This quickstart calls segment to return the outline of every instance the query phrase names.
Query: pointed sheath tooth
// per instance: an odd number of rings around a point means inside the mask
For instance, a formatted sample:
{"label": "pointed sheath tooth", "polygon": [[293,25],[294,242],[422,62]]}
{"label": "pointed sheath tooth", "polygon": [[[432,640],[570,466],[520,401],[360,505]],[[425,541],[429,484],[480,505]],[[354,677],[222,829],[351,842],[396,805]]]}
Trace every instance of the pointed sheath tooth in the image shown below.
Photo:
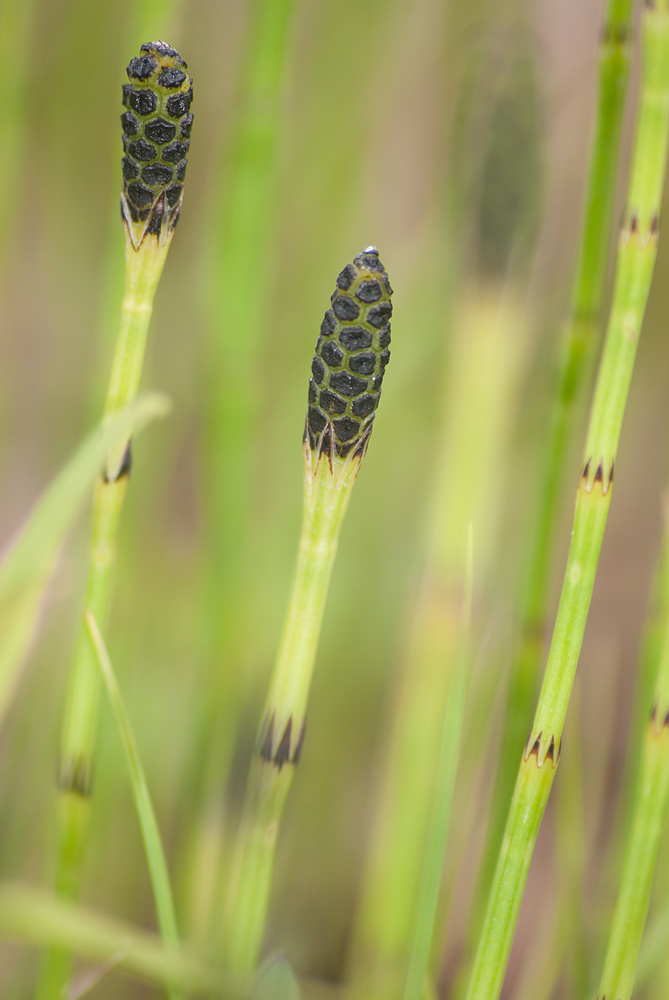
{"label": "pointed sheath tooth", "polygon": [[158,235],[165,226],[173,230],[179,215],[193,119],[190,109],[193,95],[192,80],[187,73],[187,65],[177,51],[162,40],[143,44],[138,55],[127,66],[128,83],[122,88],[124,111],[121,117],[124,155],[122,162],[123,187],[122,214],[133,234],[133,244],[137,248],[147,232]]}
{"label": "pointed sheath tooth", "polygon": [[390,357],[391,286],[375,246],[368,246],[340,272],[331,301],[331,307],[325,314],[312,365],[306,428],[306,441],[311,449],[329,453],[331,446],[341,458],[355,450],[362,450],[369,436],[380,396],[385,369]]}

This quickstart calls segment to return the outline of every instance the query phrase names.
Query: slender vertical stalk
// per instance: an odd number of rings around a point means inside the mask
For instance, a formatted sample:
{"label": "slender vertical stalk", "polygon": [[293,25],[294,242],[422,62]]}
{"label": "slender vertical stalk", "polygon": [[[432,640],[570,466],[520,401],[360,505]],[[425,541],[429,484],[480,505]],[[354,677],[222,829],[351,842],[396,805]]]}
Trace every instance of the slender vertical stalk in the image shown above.
{"label": "slender vertical stalk", "polygon": [[[509,52],[508,37],[499,28],[485,35],[485,55],[471,63],[470,79],[462,84],[454,136],[454,178],[449,186],[449,241],[463,258],[449,276],[458,294],[452,306],[440,425],[429,457],[434,483],[425,522],[427,527],[420,579],[408,622],[408,640],[380,758],[377,800],[351,952],[352,975],[356,997],[401,997],[415,945],[421,890],[446,706],[455,695],[462,642],[461,582],[465,574],[467,524],[475,525],[477,579],[483,582],[475,603],[485,607],[485,587],[499,542],[501,502],[509,469],[509,444],[527,346],[531,319],[508,273],[523,267],[531,238],[536,192],[541,188],[536,139],[533,66],[522,43]],[[471,271],[474,260],[478,280],[455,282]]]}
{"label": "slender vertical stalk", "polygon": [[[598,996],[626,1000],[632,996],[637,962],[650,901],[652,883],[669,804],[669,602],[664,602],[665,631],[657,671],[652,712],[644,736],[641,762],[630,833],[623,866],[619,893],[611,930],[602,978]],[[669,568],[669,517],[665,516],[665,527],[662,552],[663,574],[666,581]],[[667,586],[661,588],[666,599]]]}
{"label": "slender vertical stalk", "polygon": [[467,995],[468,1000],[488,1000],[499,996],[534,845],[551,787],[559,755],[563,725],[581,647],[611,497],[614,465],[639,337],[657,251],[659,210],[666,164],[669,123],[669,4],[646,4],[643,16],[643,65],[640,104],[626,214],[619,240],[614,298],[591,413],[581,480],[578,488],[571,544],[549,657],[535,718],[521,763]]}
{"label": "slender vertical stalk", "polygon": [[468,529],[467,549],[463,589],[463,603],[460,653],[446,707],[435,787],[433,807],[417,906],[411,955],[404,991],[404,1000],[421,1000],[428,973],[444,863],[457,770],[464,710],[469,654],[473,581],[473,552],[472,525]]}
{"label": "slender vertical stalk", "polygon": [[[209,374],[215,381],[209,394],[207,434],[207,482],[209,517],[207,629],[215,631],[209,637],[215,665],[215,681],[224,687],[212,712],[215,735],[228,735],[227,743],[212,759],[212,784],[219,788],[232,741],[234,712],[228,705],[238,681],[240,576],[244,561],[244,526],[250,497],[254,429],[259,405],[255,375],[264,325],[272,233],[274,223],[273,200],[276,172],[276,156],[282,122],[281,107],[294,4],[294,0],[256,0],[251,4],[246,56],[241,83],[239,116],[232,139],[229,161],[222,188],[224,193],[207,268],[211,334]],[[220,711],[229,713],[230,725],[220,725]],[[221,670],[219,660],[227,661]]]}
{"label": "slender vertical stalk", "polygon": [[25,114],[25,92],[31,64],[31,54],[30,37],[33,26],[36,1],[32,0],[17,4],[11,0],[1,0],[0,5],[0,34],[6,59],[3,70],[3,98],[0,110],[0,133],[3,137],[0,146],[0,177],[2,181],[2,190],[0,194],[0,274],[4,266],[11,225],[17,202],[17,184],[24,130]]}
{"label": "slender vertical stalk", "polygon": [[224,936],[224,946],[229,973],[242,981],[252,978],[257,964],[266,917],[277,834],[283,807],[304,739],[306,706],[323,614],[342,521],[367,446],[389,356],[391,302],[390,284],[374,247],[369,247],[339,274],[331,308],[324,317],[312,367],[304,445],[305,469],[303,522],[292,594],[250,772],[237,850],[230,909]]}
{"label": "slender vertical stalk", "polygon": [[474,930],[479,928],[485,905],[485,894],[492,879],[517,765],[517,755],[530,723],[531,705],[542,656],[542,637],[546,614],[556,518],[564,494],[562,483],[575,406],[590,375],[597,351],[618,165],[618,152],[629,72],[632,32],[632,0],[608,0],[600,46],[597,110],[579,251],[571,297],[570,317],[562,333],[560,366],[543,471],[538,510],[520,597],[522,633],[510,680],[506,726],[494,791],[487,845],[479,875],[472,925]]}
{"label": "slender vertical stalk", "polygon": [[[201,941],[217,922],[212,914],[226,861],[224,806],[220,790],[225,784],[237,731],[245,650],[249,640],[240,627],[248,594],[245,572],[248,540],[247,524],[252,495],[258,404],[255,377],[263,334],[275,215],[273,208],[278,146],[283,123],[282,104],[295,0],[254,0],[246,6],[249,13],[238,98],[239,108],[219,184],[222,195],[213,219],[211,247],[205,267],[210,331],[205,449],[207,477],[204,486],[207,523],[206,563],[204,567],[201,638],[206,669],[200,729],[202,734],[194,777],[200,799],[186,858],[186,907],[190,936]],[[203,773],[199,760],[207,760]]]}
{"label": "slender vertical stalk", "polygon": [[219,789],[225,785],[237,731],[248,635],[240,625],[244,619],[247,596],[248,514],[251,502],[258,405],[253,374],[257,369],[269,285],[271,240],[274,229],[273,195],[276,179],[277,151],[283,120],[281,107],[295,0],[255,0],[246,6],[249,14],[238,94],[238,110],[219,186],[223,196],[213,217],[212,238],[205,269],[210,336],[208,347],[208,380],[205,445],[206,479],[204,486],[207,542],[203,579],[203,619],[199,631],[206,674],[199,729],[203,736],[195,748],[193,778],[199,800],[184,863],[185,907],[190,938],[217,947],[217,908],[228,860],[225,806]]}
{"label": "slender vertical stalk", "polygon": [[382,772],[352,946],[351,973],[357,997],[401,997],[409,964],[435,786],[436,773],[447,703],[454,694],[462,639],[461,586],[466,564],[465,540],[469,521],[476,526],[476,556],[477,580],[487,579],[498,535],[498,507],[488,483],[503,483],[514,408],[527,343],[528,315],[513,293],[477,283],[463,291],[454,313],[454,337],[443,391],[444,409],[434,453],[436,479],[429,509],[425,559],[408,626],[407,647],[395,697],[387,741],[382,747]]}
{"label": "slender vertical stalk", "polygon": [[[126,279],[120,327],[113,361],[104,414],[107,419],[134,400],[139,386],[153,301],[180,210],[192,116],[189,112],[193,86],[179,53],[161,41],[142,46],[142,54],[128,65],[130,84],[123,87],[123,100],[127,110],[122,117],[125,156],[123,162],[124,187],[121,203],[126,239]],[[58,776],[58,854],[55,890],[65,898],[77,898],[89,818],[93,756],[98,713],[99,679],[95,653],[85,621],[89,614],[104,628],[108,611],[111,574],[118,529],[131,467],[130,439],[125,438],[111,448],[94,492],[90,562],[82,623],[70,675],[61,743]],[[47,1000],[58,997],[70,974],[72,954],[53,950],[49,954],[40,983],[40,995]]]}

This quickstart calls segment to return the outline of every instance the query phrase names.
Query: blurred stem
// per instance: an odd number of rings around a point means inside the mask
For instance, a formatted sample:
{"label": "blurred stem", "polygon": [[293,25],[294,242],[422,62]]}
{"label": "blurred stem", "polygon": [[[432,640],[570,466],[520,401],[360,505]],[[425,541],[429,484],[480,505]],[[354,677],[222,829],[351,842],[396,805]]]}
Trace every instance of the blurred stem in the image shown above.
{"label": "blurred stem", "polygon": [[3,48],[3,88],[0,106],[0,177],[2,181],[0,192],[0,275],[3,270],[14,213],[21,202],[21,187],[19,173],[25,124],[25,92],[33,54],[30,44],[30,40],[37,0],[0,0],[0,36]]}
{"label": "blurred stem", "polygon": [[454,316],[454,336],[449,356],[448,377],[442,393],[444,410],[433,453],[435,480],[428,521],[425,562],[411,611],[407,647],[381,761],[382,771],[353,943],[352,972],[356,997],[401,997],[411,955],[419,897],[447,699],[453,696],[462,644],[462,580],[465,576],[467,524],[475,524],[477,580],[486,580],[498,533],[499,491],[503,489],[510,433],[526,347],[527,315],[510,290],[478,283],[463,291]]}
{"label": "blurred stem", "polygon": [[[657,671],[653,707],[644,738],[641,765],[629,839],[622,871],[621,881],[599,993],[603,997],[610,996],[620,1000],[628,1000],[632,996],[636,967],[648,910],[654,874],[669,803],[669,601],[664,606],[665,630]],[[669,565],[669,519],[666,515],[662,558],[665,581]]]}
{"label": "blurred stem", "polygon": [[210,922],[217,881],[211,877],[211,865],[220,866],[222,811],[220,789],[225,783],[237,729],[241,685],[242,641],[248,642],[243,605],[247,595],[244,567],[249,512],[258,405],[258,364],[264,326],[273,228],[277,149],[283,123],[281,106],[295,0],[252,0],[239,98],[240,108],[223,181],[225,194],[215,218],[215,240],[207,267],[210,322],[206,449],[207,563],[205,570],[206,597],[202,604],[207,614],[202,629],[208,666],[207,700],[203,705],[205,720],[201,727],[206,743],[199,756],[207,761],[202,781],[200,811],[190,850],[188,886],[191,933],[200,938]]}
{"label": "blurred stem", "polygon": [[435,787],[433,807],[416,915],[411,955],[404,993],[404,1000],[420,1000],[429,981],[429,965],[448,835],[460,746],[468,667],[473,583],[472,525],[468,529],[467,549],[463,585],[463,606],[459,663],[455,668],[446,708]]}
{"label": "blurred stem", "polygon": [[[209,628],[215,628],[214,647],[216,656],[235,657],[240,627],[238,612],[244,533],[241,527],[246,523],[250,490],[252,444],[259,397],[257,368],[264,326],[271,241],[274,220],[273,205],[277,145],[282,123],[280,109],[294,0],[254,0],[248,32],[248,50],[243,72],[240,116],[232,142],[225,197],[215,231],[218,239],[211,256],[210,281],[212,334],[210,348],[212,386],[209,398],[207,460],[210,519],[209,571],[210,601]],[[228,663],[222,671],[216,663],[219,680],[234,674]],[[220,768],[215,775],[217,784],[221,779]]]}
{"label": "blurred stem", "polygon": [[228,970],[233,978],[248,982],[254,975],[260,950],[266,917],[277,834],[283,807],[304,738],[306,705],[323,615],[340,529],[361,460],[360,455],[343,459],[315,452],[305,443],[304,513],[297,565],[289,607],[249,776],[243,817],[239,835],[229,914],[223,940]]}
{"label": "blurred stem", "polygon": [[[59,839],[56,884],[57,894],[69,899],[77,899],[90,810],[91,778],[98,708],[99,680],[95,652],[88,633],[85,617],[89,612],[104,629],[107,617],[111,573],[118,529],[130,470],[130,442],[125,438],[111,449],[95,488],[93,508],[91,550],[83,619],[70,674],[61,742],[59,769],[58,833]],[[148,234],[135,252],[126,233],[126,281],[120,328],[113,361],[104,414],[106,419],[132,402],[137,395],[154,295],[171,241],[170,233],[164,243]],[[43,968],[38,995],[45,1000],[56,1000],[71,975],[72,954],[66,951],[52,949]]]}
{"label": "blurred stem", "polygon": [[666,0],[659,4],[645,7],[643,15],[643,62],[640,104],[626,214],[619,241],[614,299],[591,412],[584,459],[584,468],[578,491],[571,544],[548,662],[533,726],[521,763],[467,996],[469,1000],[488,1000],[499,997],[533,849],[558,761],[563,725],[582,642],[611,495],[614,465],[633,366],[657,251],[659,210],[666,164],[669,115],[669,6]]}
{"label": "blurred stem", "polygon": [[538,510],[523,580],[524,591],[521,597],[521,640],[511,675],[504,737],[494,791],[487,844],[478,879],[478,887],[473,910],[472,930],[477,934],[483,915],[487,892],[493,875],[517,766],[517,756],[530,724],[532,702],[540,666],[556,521],[564,491],[562,487],[575,407],[584,385],[588,383],[599,343],[599,333],[618,166],[618,151],[629,74],[632,34],[632,0],[608,0],[600,49],[598,103],[580,245],[571,298],[570,318],[562,333],[560,366],[543,471]]}

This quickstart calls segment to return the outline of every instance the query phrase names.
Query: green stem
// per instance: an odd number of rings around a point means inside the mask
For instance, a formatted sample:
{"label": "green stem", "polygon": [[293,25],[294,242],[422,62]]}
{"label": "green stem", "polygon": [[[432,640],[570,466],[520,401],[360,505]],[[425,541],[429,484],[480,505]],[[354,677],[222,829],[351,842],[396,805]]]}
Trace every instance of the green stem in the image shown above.
{"label": "green stem", "polygon": [[632,0],[608,0],[599,59],[598,103],[580,245],[572,291],[570,318],[562,334],[560,365],[537,515],[521,595],[522,635],[510,682],[506,727],[495,786],[487,845],[478,880],[479,892],[474,907],[473,928],[479,928],[485,904],[485,892],[492,879],[517,766],[517,753],[530,724],[531,709],[542,653],[542,636],[547,608],[555,526],[563,495],[562,482],[576,405],[584,385],[588,383],[599,342],[599,334],[618,165],[618,152],[629,73],[632,33]]}
{"label": "green stem", "polygon": [[18,4],[10,0],[0,0],[0,36],[3,40],[5,59],[3,65],[3,98],[0,110],[0,132],[2,139],[0,146],[0,176],[2,180],[2,193],[0,197],[0,274],[4,269],[11,230],[17,209],[21,205],[23,190],[20,176],[22,147],[24,142],[26,93],[31,65],[32,50],[30,45],[37,4],[32,0]]}
{"label": "green stem", "polygon": [[[190,937],[201,941],[217,922],[212,913],[226,860],[225,815],[220,790],[226,781],[237,731],[245,661],[248,656],[247,604],[248,594],[248,512],[251,507],[259,394],[257,388],[258,360],[266,324],[267,291],[270,277],[278,146],[284,120],[282,106],[295,0],[253,0],[248,5],[247,45],[238,95],[239,112],[219,186],[226,196],[213,218],[213,241],[207,270],[211,336],[208,348],[208,408],[205,446],[207,475],[204,485],[207,523],[207,537],[202,626],[200,631],[206,668],[200,733],[193,778],[200,799],[196,824],[188,850],[187,909]],[[207,762],[203,773],[199,762],[203,755]],[[218,877],[212,878],[212,868],[220,869]]]}
{"label": "green stem", "polygon": [[468,530],[468,540],[463,595],[463,617],[459,663],[455,668],[445,712],[432,812],[416,914],[411,954],[404,992],[404,1000],[421,1000],[429,973],[429,963],[434,933],[457,772],[465,699],[469,652],[473,581],[472,525]]}
{"label": "green stem", "polygon": [[533,726],[521,763],[467,996],[469,1000],[490,1000],[499,996],[531,857],[557,764],[563,726],[582,641],[611,495],[613,470],[633,366],[657,251],[659,209],[665,172],[669,123],[669,4],[646,6],[643,18],[643,72],[639,114],[628,196],[628,206],[619,241],[617,272],[612,310],[592,408],[584,459],[584,469],[577,495],[573,533],[559,608],[545,675]]}
{"label": "green stem", "polygon": [[[244,533],[239,529],[246,521],[251,488],[253,440],[259,400],[257,381],[258,357],[264,332],[271,242],[274,221],[273,198],[276,175],[276,154],[282,126],[281,104],[289,46],[294,0],[256,0],[251,4],[247,51],[240,95],[241,111],[231,145],[229,166],[224,180],[225,200],[218,215],[209,273],[211,319],[210,374],[215,380],[210,393],[208,420],[208,502],[210,517],[208,624],[216,660],[222,652],[227,659],[239,657],[239,606],[240,576],[244,560]],[[227,668],[215,676],[225,686],[216,708],[229,714],[230,726],[220,726],[220,716],[214,713],[214,732],[231,731],[234,712],[228,709],[231,685],[224,680],[230,676],[238,683],[237,671]],[[211,785],[219,788],[229,749],[222,749],[212,773]]]}
{"label": "green stem", "polygon": [[[599,995],[617,1000],[628,1000],[632,995],[637,961],[649,906],[652,884],[669,803],[669,602],[664,601],[665,631],[659,660],[652,712],[646,730],[631,829],[622,871],[620,889],[611,931]],[[669,526],[666,523],[663,550],[665,579],[669,563]]]}
{"label": "green stem", "polygon": [[249,777],[237,855],[225,945],[228,970],[233,977],[247,981],[255,972],[265,923],[277,833],[283,807],[304,738],[306,705],[329,583],[340,529],[360,462],[360,455],[343,459],[312,451],[307,443],[304,448],[306,465],[303,523],[296,571],[288,611]]}
{"label": "green stem", "polygon": [[[95,653],[86,625],[86,615],[90,613],[103,628],[107,618],[111,572],[115,552],[118,527],[130,470],[130,441],[124,437],[110,452],[95,489],[93,509],[90,563],[83,618],[70,675],[60,750],[58,829],[59,839],[56,884],[57,894],[70,899],[77,899],[90,810],[91,776],[98,708],[99,679]],[[126,233],[126,282],[120,326],[105,407],[105,418],[109,417],[133,401],[137,395],[154,295],[171,241],[171,232],[166,241],[148,235],[136,251]],[[39,997],[56,1000],[71,973],[71,952],[53,950],[49,953],[40,982]]]}

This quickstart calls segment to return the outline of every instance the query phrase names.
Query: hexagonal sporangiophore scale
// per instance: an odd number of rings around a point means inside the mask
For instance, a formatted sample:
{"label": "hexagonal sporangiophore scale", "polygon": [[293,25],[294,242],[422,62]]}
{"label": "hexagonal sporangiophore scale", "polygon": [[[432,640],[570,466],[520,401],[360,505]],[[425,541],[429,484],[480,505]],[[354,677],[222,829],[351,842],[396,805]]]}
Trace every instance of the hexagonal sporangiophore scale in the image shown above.
{"label": "hexagonal sporangiophore scale", "polygon": [[127,110],[121,115],[124,155],[122,162],[123,178],[122,212],[130,224],[145,224],[144,232],[160,233],[164,208],[170,229],[175,225],[180,211],[193,116],[190,110],[193,97],[192,79],[186,74],[187,65],[176,50],[162,40],[142,44],[139,56],[132,59],[126,70],[130,83],[123,86],[123,104]]}
{"label": "hexagonal sporangiophore scale", "polygon": [[362,448],[368,439],[380,395],[385,369],[389,359],[391,303],[392,288],[375,247],[369,246],[341,271],[337,279],[337,288],[331,298],[332,305],[324,317],[312,365],[306,431],[310,448],[328,450],[332,443],[336,454],[345,457],[353,448]]}

